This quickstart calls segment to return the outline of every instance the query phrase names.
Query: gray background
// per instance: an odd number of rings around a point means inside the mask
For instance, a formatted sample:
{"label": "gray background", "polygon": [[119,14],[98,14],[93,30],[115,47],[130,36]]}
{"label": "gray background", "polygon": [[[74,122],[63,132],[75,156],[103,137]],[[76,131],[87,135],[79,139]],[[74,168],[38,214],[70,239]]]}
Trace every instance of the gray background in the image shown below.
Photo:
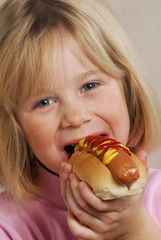
{"label": "gray background", "polygon": [[[137,51],[138,56],[140,56],[141,60],[146,71],[149,75],[151,80],[153,83],[155,88],[161,99],[161,0],[107,0],[107,1],[117,16],[120,21],[122,25],[128,33],[134,46]],[[161,148],[160,148],[148,157],[149,167],[161,168]]]}

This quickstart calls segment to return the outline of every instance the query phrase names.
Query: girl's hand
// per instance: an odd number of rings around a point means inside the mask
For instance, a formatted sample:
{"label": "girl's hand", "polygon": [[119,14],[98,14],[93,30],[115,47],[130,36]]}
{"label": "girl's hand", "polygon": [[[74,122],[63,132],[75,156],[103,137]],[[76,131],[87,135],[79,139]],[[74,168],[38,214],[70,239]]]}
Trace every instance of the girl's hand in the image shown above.
{"label": "girl's hand", "polygon": [[[71,165],[67,163],[63,163],[61,167],[61,171],[60,175],[61,181],[61,189],[62,195],[64,199],[69,210],[67,222],[72,232],[78,239],[105,240],[140,239],[138,240],[144,239],[148,240],[148,237],[144,238],[143,230],[145,227],[145,219],[149,219],[148,215],[142,204],[142,194],[137,195],[118,199],[114,200],[104,201],[97,197],[86,183],[80,182],[76,175],[72,173],[72,169]],[[141,151],[136,155],[146,163],[146,153]]]}

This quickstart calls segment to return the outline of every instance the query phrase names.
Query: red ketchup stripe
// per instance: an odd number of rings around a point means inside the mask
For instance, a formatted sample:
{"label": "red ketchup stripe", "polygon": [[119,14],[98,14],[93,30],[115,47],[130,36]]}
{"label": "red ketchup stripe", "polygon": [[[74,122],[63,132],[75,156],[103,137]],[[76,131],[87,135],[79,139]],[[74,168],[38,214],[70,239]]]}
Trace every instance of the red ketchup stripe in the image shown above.
{"label": "red ketchup stripe", "polygon": [[[85,139],[83,146],[84,145],[87,143],[88,147],[92,149],[92,148],[96,148],[97,146],[97,151],[99,151],[103,150],[102,155],[101,153],[102,157],[108,150],[115,149],[118,151],[122,151],[126,152],[130,157],[131,155],[131,154],[129,150],[126,147],[118,145],[122,143],[116,141],[116,140],[109,138],[105,136],[87,136]],[[106,141],[111,141],[108,143],[103,143]]]}
{"label": "red ketchup stripe", "polygon": [[91,143],[90,146],[92,148],[99,147],[99,145],[100,145],[107,141],[110,141],[111,144],[112,139],[110,139],[104,136],[105,137],[101,136],[100,137]]}
{"label": "red ketchup stripe", "polygon": [[109,138],[105,136],[87,136],[84,142],[84,145],[86,142],[89,146],[90,145],[91,148],[99,146],[100,144],[106,141],[113,140],[114,142],[114,140]]}
{"label": "red ketchup stripe", "polygon": [[96,137],[95,136],[87,136],[85,139],[84,144],[87,143],[89,147],[89,145],[93,142],[91,141],[96,140]]}
{"label": "red ketchup stripe", "polygon": [[132,154],[128,151],[129,150],[125,148],[117,145],[112,145],[114,146],[110,145],[112,146],[108,147],[108,149],[104,149],[102,153],[102,156],[108,151],[112,149],[116,149],[118,151],[122,151],[126,152],[130,157],[131,155]]}
{"label": "red ketchup stripe", "polygon": [[108,152],[109,148],[110,148],[114,146],[118,146],[120,145],[117,145],[121,143],[114,141],[116,142],[112,142],[101,144],[98,148],[98,150],[101,150],[106,149]]}

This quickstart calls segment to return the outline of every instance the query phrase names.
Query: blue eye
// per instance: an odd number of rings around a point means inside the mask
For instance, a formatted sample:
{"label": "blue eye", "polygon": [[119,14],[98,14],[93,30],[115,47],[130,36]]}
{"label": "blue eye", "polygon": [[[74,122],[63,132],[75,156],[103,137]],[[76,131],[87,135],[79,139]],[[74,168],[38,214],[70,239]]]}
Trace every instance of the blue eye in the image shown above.
{"label": "blue eye", "polygon": [[82,89],[84,90],[82,91],[89,91],[94,88],[98,86],[98,83],[91,82],[86,84],[85,84]]}
{"label": "blue eye", "polygon": [[35,108],[39,108],[47,106],[51,104],[52,102],[53,104],[53,100],[49,99],[44,99],[42,100],[35,105]]}

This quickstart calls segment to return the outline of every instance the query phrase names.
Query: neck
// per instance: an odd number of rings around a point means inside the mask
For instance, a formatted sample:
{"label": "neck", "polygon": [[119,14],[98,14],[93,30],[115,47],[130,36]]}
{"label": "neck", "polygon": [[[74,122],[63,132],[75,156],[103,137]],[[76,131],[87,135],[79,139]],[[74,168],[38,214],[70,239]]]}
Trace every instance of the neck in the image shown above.
{"label": "neck", "polygon": [[42,167],[47,171],[52,174],[56,176],[60,176],[58,174],[48,168],[44,165],[38,160],[38,164]]}

